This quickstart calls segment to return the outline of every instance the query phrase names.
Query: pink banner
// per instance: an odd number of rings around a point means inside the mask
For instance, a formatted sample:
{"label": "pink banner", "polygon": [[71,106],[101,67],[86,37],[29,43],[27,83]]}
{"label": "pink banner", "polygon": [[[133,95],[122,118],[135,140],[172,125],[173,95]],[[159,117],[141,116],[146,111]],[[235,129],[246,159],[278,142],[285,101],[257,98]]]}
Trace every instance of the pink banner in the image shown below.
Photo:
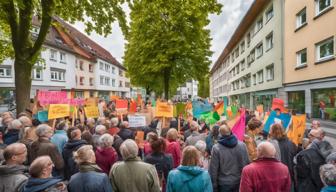
{"label": "pink banner", "polygon": [[245,132],[245,110],[242,110],[241,113],[240,117],[233,127],[232,128],[232,133],[236,135],[237,138],[241,141],[243,141]]}
{"label": "pink banner", "polygon": [[38,94],[38,100],[42,106],[50,104],[62,104],[67,103],[67,93],[64,91],[39,91]]}

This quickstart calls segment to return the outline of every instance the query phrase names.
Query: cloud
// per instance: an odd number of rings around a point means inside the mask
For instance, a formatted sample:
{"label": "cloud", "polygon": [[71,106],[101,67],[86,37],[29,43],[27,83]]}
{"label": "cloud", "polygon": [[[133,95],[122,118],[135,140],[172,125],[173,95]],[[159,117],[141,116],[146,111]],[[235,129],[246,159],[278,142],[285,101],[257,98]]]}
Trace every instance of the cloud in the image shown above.
{"label": "cloud", "polygon": [[[209,18],[211,22],[207,28],[211,30],[211,51],[214,52],[211,58],[213,64],[215,62],[225,47],[230,38],[243,17],[253,1],[254,0],[218,0],[219,3],[223,4],[222,11],[220,15],[210,15]],[[112,29],[112,34],[108,35],[106,38],[95,33],[94,32],[90,34],[90,38],[109,51],[119,62],[123,62],[125,40],[121,31],[117,23],[113,23]],[[73,25],[83,33],[85,27],[83,23],[78,22]],[[123,6],[129,15],[130,10],[127,6]],[[129,17],[127,19],[129,22]]]}

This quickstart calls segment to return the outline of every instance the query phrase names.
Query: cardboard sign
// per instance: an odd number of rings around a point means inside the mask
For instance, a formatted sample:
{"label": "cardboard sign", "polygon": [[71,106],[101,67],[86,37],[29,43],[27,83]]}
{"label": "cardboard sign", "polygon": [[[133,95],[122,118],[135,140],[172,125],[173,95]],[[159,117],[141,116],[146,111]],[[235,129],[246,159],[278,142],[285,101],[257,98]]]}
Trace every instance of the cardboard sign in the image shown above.
{"label": "cardboard sign", "polygon": [[140,146],[138,147],[143,147],[144,143],[144,131],[137,131],[135,139],[136,143]]}
{"label": "cardboard sign", "polygon": [[132,115],[128,115],[129,128],[130,127],[141,127],[146,126],[146,117],[144,116]]}
{"label": "cardboard sign", "polygon": [[95,118],[99,117],[99,111],[97,106],[86,106],[88,107],[84,107],[84,110],[87,118]]}
{"label": "cardboard sign", "polygon": [[155,114],[156,117],[173,117],[173,106],[169,104],[166,102],[157,102]]}
{"label": "cardboard sign", "polygon": [[288,130],[287,135],[290,140],[297,145],[301,143],[302,143],[302,139],[303,139],[306,126],[306,115],[304,114],[302,115],[293,115],[292,118],[292,127]]}
{"label": "cardboard sign", "polygon": [[69,104],[50,104],[48,114],[48,118],[49,120],[52,119],[60,118],[69,116],[70,111],[70,107]]}
{"label": "cardboard sign", "polygon": [[37,119],[41,122],[47,122],[48,120],[48,111],[46,110],[42,111],[38,111],[37,115]]}
{"label": "cardboard sign", "polygon": [[116,102],[116,109],[127,109],[128,107],[128,101],[127,100],[117,99]]}
{"label": "cardboard sign", "polygon": [[65,91],[39,91],[38,94],[38,99],[39,103],[43,106],[50,104],[57,104],[68,103],[67,94]]}
{"label": "cardboard sign", "polygon": [[85,105],[88,106],[97,106],[98,103],[97,98],[86,98],[85,101]]}
{"label": "cardboard sign", "polygon": [[75,98],[73,99],[69,99],[68,102],[71,106],[75,106],[84,105],[85,104],[85,100],[81,98]]}

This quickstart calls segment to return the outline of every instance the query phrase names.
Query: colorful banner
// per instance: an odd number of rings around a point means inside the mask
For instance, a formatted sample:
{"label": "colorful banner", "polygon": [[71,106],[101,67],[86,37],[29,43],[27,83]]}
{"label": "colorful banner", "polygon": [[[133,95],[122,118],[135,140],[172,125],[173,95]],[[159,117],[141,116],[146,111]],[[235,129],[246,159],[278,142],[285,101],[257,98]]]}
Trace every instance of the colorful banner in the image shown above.
{"label": "colorful banner", "polygon": [[48,118],[49,120],[52,119],[60,118],[69,116],[70,110],[70,108],[69,104],[50,104],[48,112]]}
{"label": "colorful banner", "polygon": [[175,117],[180,115],[182,114],[184,118],[185,116],[185,119],[187,115],[186,110],[186,104],[182,103],[177,103],[176,106],[176,114],[174,114]]}
{"label": "colorful banner", "polygon": [[224,113],[224,102],[222,101],[218,103],[215,107],[215,112],[216,110],[218,114],[221,115]]}
{"label": "colorful banner", "polygon": [[302,139],[303,139],[306,126],[306,115],[304,114],[300,115],[293,115],[292,118],[292,125],[289,129],[287,133],[287,135],[289,139],[290,140],[297,145],[302,143]]}
{"label": "colorful banner", "polygon": [[243,141],[245,132],[245,110],[242,110],[240,116],[238,120],[232,128],[232,133],[236,135],[237,138],[241,141]]}
{"label": "colorful banner", "polygon": [[146,126],[146,117],[144,116],[132,115],[128,115],[129,128],[130,127],[142,127]]}
{"label": "colorful banner", "polygon": [[[228,117],[227,109],[228,105],[228,97],[224,96],[223,99],[223,103],[224,107],[223,105],[224,111],[224,116]],[[219,115],[221,115],[220,113]]]}
{"label": "colorful banner", "polygon": [[67,95],[66,91],[38,91],[38,100],[40,104],[40,105],[44,106],[50,104],[59,104],[68,103]]}
{"label": "colorful banner", "polygon": [[192,100],[192,108],[193,116],[197,118],[197,119],[200,118],[201,114],[205,113],[210,112],[213,110],[213,106],[210,104],[209,104],[207,100],[202,101],[198,101],[194,100],[193,102]]}
{"label": "colorful banner", "polygon": [[129,111],[130,113],[134,113],[137,112],[137,104],[135,100],[134,102],[133,98],[130,103]]}
{"label": "colorful banner", "polygon": [[98,99],[96,98],[86,98],[85,101],[85,105],[88,106],[97,106],[98,102]]}
{"label": "colorful banner", "polygon": [[155,116],[158,117],[173,117],[173,105],[171,105],[166,102],[161,102],[157,101],[155,111]]}
{"label": "colorful banner", "polygon": [[46,110],[42,111],[38,111],[37,115],[37,119],[41,122],[44,123],[42,122],[47,122],[48,120],[48,111]]}
{"label": "colorful banner", "polygon": [[111,95],[113,96],[110,96],[110,100],[116,100],[120,99],[120,97],[115,95]]}
{"label": "colorful banner", "polygon": [[287,113],[280,113],[280,115],[278,115],[277,116],[276,111],[271,111],[270,115],[269,115],[267,120],[265,124],[264,125],[264,131],[269,134],[270,128],[274,123],[281,123],[286,131],[288,127],[291,120],[291,115]]}
{"label": "colorful banner", "polygon": [[116,102],[116,109],[127,109],[128,107],[128,101],[123,99],[117,99]]}
{"label": "colorful banner", "polygon": [[70,106],[75,106],[84,105],[85,104],[85,100],[82,98],[77,98],[73,99],[68,99],[68,104],[72,105]]}
{"label": "colorful banner", "polygon": [[99,111],[97,106],[86,106],[88,107],[84,107],[84,110],[87,118],[95,118],[99,117]]}
{"label": "colorful banner", "polygon": [[210,112],[202,114],[201,113],[200,120],[204,120],[206,124],[211,125],[215,124],[216,122],[220,120],[220,117],[217,112]]}

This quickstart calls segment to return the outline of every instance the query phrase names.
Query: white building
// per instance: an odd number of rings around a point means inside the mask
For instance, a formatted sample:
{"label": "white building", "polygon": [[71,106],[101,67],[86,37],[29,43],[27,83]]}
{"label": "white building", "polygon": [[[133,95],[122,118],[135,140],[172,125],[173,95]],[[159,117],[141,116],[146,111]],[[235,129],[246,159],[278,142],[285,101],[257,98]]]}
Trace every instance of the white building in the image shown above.
{"label": "white building", "polygon": [[192,99],[196,97],[197,97],[198,93],[198,81],[192,80],[188,80],[186,83],[179,87],[177,89],[176,95],[174,96],[174,100],[183,100]]}

